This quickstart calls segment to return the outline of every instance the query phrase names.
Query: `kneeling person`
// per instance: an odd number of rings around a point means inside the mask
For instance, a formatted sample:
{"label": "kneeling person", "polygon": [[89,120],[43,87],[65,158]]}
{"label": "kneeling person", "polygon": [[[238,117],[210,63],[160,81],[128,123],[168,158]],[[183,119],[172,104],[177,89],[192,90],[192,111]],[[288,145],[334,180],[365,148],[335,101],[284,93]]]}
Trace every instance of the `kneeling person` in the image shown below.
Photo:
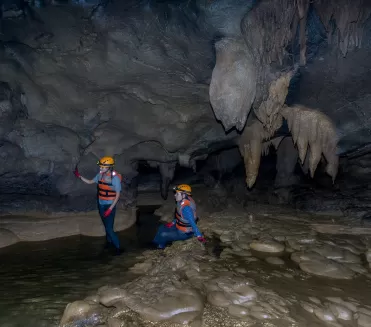
{"label": "kneeling person", "polygon": [[174,221],[161,226],[160,227],[153,241],[157,246],[157,247],[161,249],[165,248],[167,244],[173,242],[173,241],[186,240],[194,236],[202,243],[205,243],[205,240],[197,226],[197,222],[196,205],[191,196],[191,186],[184,184],[174,187],[175,195],[174,194],[177,205]]}

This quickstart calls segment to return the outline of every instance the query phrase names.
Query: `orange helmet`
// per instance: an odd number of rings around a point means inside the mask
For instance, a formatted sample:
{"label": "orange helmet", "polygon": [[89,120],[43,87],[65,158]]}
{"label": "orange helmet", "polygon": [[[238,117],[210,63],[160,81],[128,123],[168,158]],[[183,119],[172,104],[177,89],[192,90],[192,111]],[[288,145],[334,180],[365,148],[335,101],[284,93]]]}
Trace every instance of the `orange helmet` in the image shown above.
{"label": "orange helmet", "polygon": [[191,186],[190,186],[186,184],[181,184],[179,185],[175,187],[174,186],[174,191],[183,192],[181,193],[186,193],[187,195],[191,195],[192,191]]}
{"label": "orange helmet", "polygon": [[104,157],[103,157],[96,163],[101,167],[113,167],[115,163],[114,159],[112,157],[106,156]]}

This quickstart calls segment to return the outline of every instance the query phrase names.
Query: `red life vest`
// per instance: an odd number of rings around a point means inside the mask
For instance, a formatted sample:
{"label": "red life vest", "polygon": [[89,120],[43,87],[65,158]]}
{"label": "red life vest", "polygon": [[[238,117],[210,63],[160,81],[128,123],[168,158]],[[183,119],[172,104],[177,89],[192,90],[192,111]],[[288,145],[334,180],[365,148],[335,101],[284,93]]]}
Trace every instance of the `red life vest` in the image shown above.
{"label": "red life vest", "polygon": [[177,208],[175,213],[176,223],[176,227],[181,231],[186,233],[193,232],[192,227],[188,220],[184,219],[182,215],[182,209],[187,206],[190,206],[193,211],[195,221],[197,222],[198,220],[196,209],[196,205],[194,201],[191,197],[189,197],[185,199],[178,203]]}
{"label": "red life vest", "polygon": [[101,200],[114,200],[116,196],[116,192],[113,187],[112,183],[112,179],[116,176],[119,177],[121,183],[122,179],[122,175],[116,172],[117,171],[111,171],[113,172],[109,172],[101,174],[101,178],[98,182],[98,198]]}

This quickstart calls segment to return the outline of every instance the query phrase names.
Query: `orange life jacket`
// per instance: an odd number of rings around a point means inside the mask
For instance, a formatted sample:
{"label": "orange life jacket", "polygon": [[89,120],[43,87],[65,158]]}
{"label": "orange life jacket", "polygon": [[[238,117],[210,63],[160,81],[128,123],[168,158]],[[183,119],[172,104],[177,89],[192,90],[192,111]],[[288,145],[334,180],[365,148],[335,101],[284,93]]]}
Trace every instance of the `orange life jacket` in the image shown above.
{"label": "orange life jacket", "polygon": [[181,231],[186,233],[193,232],[192,227],[188,220],[184,219],[182,215],[182,209],[187,206],[190,206],[193,211],[194,217],[197,224],[198,219],[196,209],[196,205],[194,201],[191,197],[186,198],[188,199],[183,199],[179,204],[178,202],[176,210],[175,214],[176,222],[176,227]]}
{"label": "orange life jacket", "polygon": [[115,176],[119,177],[121,183],[122,179],[122,175],[116,172],[117,171],[111,171],[113,172],[109,172],[101,174],[101,178],[98,182],[98,198],[101,200],[114,200],[116,196],[116,191],[113,189],[112,180]]}

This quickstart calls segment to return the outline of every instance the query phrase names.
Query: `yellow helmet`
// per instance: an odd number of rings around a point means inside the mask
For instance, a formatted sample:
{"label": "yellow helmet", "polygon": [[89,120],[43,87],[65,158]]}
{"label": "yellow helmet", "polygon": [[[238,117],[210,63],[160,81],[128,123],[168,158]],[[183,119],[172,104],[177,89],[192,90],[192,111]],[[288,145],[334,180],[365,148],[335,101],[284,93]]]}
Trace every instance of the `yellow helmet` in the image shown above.
{"label": "yellow helmet", "polygon": [[190,196],[192,191],[191,186],[190,186],[186,184],[181,184],[179,185],[175,187],[174,186],[174,191],[182,192],[188,194],[188,196],[189,194]]}
{"label": "yellow helmet", "polygon": [[102,157],[97,163],[97,165],[98,165],[102,167],[113,167],[114,163],[115,163],[113,158],[108,156],[104,156],[106,157]]}

